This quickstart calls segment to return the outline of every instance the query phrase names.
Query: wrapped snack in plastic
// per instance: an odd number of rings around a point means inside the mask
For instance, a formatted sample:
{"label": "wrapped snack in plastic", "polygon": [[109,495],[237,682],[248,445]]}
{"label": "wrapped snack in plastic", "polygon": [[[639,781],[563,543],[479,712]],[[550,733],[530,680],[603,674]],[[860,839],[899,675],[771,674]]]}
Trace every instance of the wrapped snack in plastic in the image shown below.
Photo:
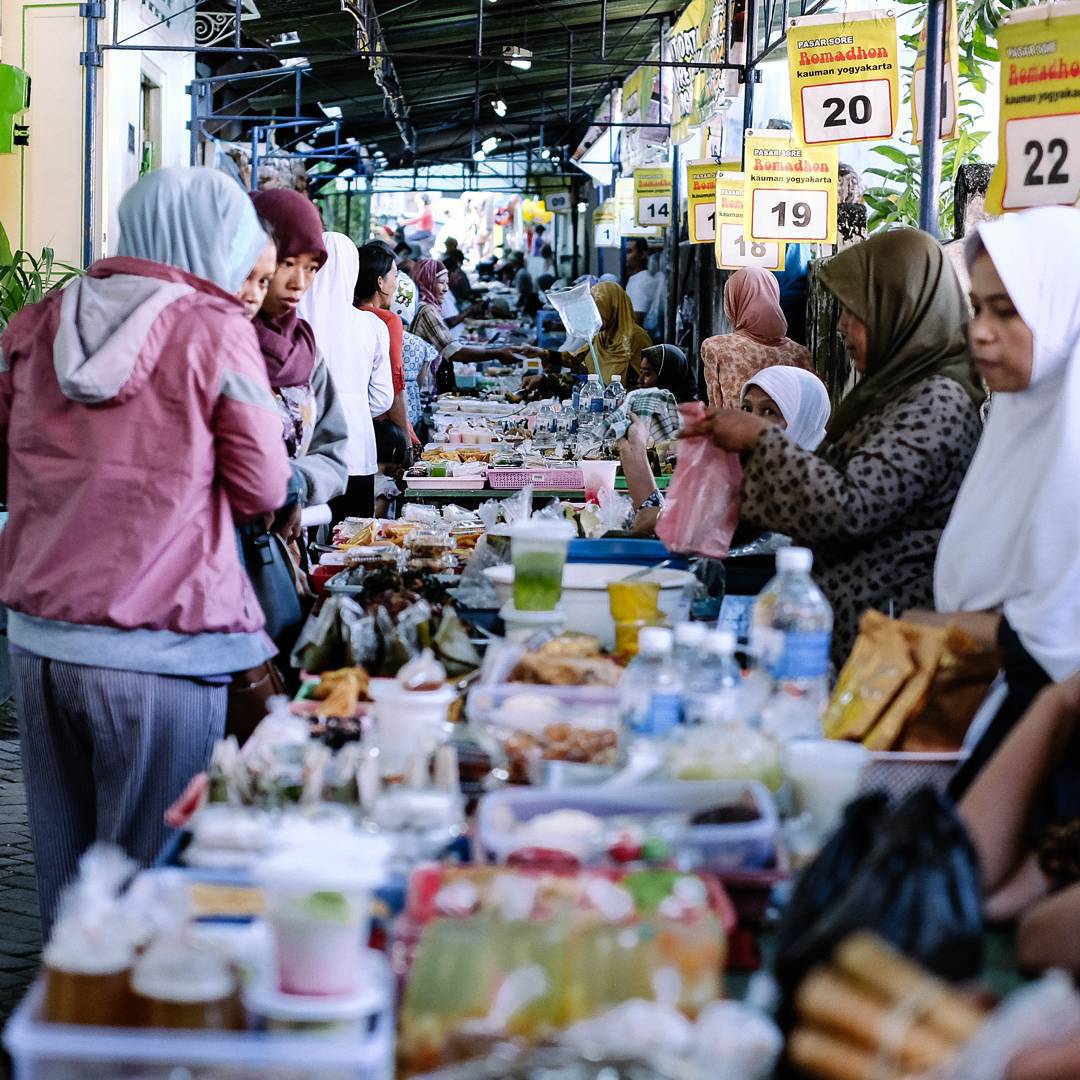
{"label": "wrapped snack in plastic", "polygon": [[764,1080],[772,1075],[783,1045],[783,1038],[777,1026],[764,1015],[740,1003],[732,1001],[717,1001],[707,1006],[699,1016],[693,1036],[693,1056],[702,1074],[713,1080]]}
{"label": "wrapped snack in plastic", "polygon": [[323,775],[323,784],[322,797],[324,801],[353,806],[360,804],[359,777],[360,762],[369,752],[358,743],[349,743],[336,753],[326,765]]}
{"label": "wrapped snack in plastic", "polygon": [[436,659],[431,649],[424,649],[420,655],[402,667],[397,674],[397,680],[403,689],[410,691],[429,691],[441,689],[446,681],[446,671],[442,664]]}
{"label": "wrapped snack in plastic", "polygon": [[631,999],[594,1018],[574,1024],[559,1036],[560,1043],[569,1046],[590,1057],[631,1058],[648,1061],[659,1056],[665,1058],[685,1058],[694,1043],[694,1026],[679,1010],[669,1005],[638,999]]}
{"label": "wrapped snack in plastic", "polygon": [[960,1052],[950,1065],[941,1070],[940,1080],[1006,1080],[1010,1062],[1024,1050],[1065,1041],[1080,1035],[1080,998],[1070,978],[1062,970],[1045,974],[1038,982],[1018,988],[998,1007],[979,1031]]}
{"label": "wrapped snack in plastic", "polygon": [[291,663],[294,668],[311,673],[320,673],[324,671],[349,666],[342,613],[350,613],[354,619],[364,617],[365,613],[361,607],[348,597],[331,595],[324,603],[318,614],[310,616],[305,623],[291,655]]}
{"label": "wrapped snack in plastic", "polygon": [[533,489],[531,485],[527,485],[515,495],[507,498],[502,501],[501,509],[503,521],[511,526],[517,522],[527,520],[532,516],[533,498]]}
{"label": "wrapped snack in plastic", "polygon": [[325,776],[332,754],[329,748],[321,743],[309,742],[304,752],[303,781],[303,790],[301,801],[308,804],[320,801],[324,786]]}
{"label": "wrapped snack in plastic", "polygon": [[240,803],[237,787],[237,771],[239,760],[239,746],[235,735],[231,735],[216,743],[212,750],[208,770],[209,782],[206,800],[210,803]]}
{"label": "wrapped snack in plastic", "polygon": [[136,867],[118,848],[100,844],[92,846],[81,858],[78,875],[61,896],[59,914],[44,952],[45,989],[43,1015],[48,1022],[73,1024],[116,1025],[131,1021],[127,984],[137,945],[134,934],[136,927],[124,917],[119,901],[120,890]]}
{"label": "wrapped snack in plastic", "polygon": [[428,644],[430,636],[431,606],[424,600],[420,600],[401,611],[394,625],[385,609],[380,608],[376,616],[376,621],[383,638],[385,647],[379,673],[385,677],[393,677]]}
{"label": "wrapped snack in plastic", "polygon": [[415,503],[407,503],[403,511],[401,520],[424,525],[437,525],[441,520],[441,516],[437,508]]}
{"label": "wrapped snack in plastic", "polygon": [[448,605],[443,610],[442,618],[433,639],[434,645],[449,674],[460,676],[479,667],[482,659],[469,637],[454,608]]}
{"label": "wrapped snack in plastic", "polygon": [[487,536],[481,536],[461,575],[455,595],[455,601],[460,607],[479,609],[491,609],[500,607],[497,591],[494,584],[484,572],[488,568],[505,564],[508,560],[508,550],[505,555],[494,545],[490,543]]}

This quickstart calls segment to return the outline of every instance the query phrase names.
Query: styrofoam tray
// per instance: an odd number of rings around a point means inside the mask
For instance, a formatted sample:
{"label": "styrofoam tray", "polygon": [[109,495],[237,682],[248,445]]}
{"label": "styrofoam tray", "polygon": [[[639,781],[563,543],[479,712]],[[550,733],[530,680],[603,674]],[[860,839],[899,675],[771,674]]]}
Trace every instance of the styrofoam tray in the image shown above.
{"label": "styrofoam tray", "polygon": [[476,819],[477,844],[501,862],[522,845],[512,832],[500,827],[508,812],[517,824],[556,810],[579,810],[603,818],[642,814],[691,813],[736,800],[743,791],[750,790],[760,814],[758,821],[731,824],[689,826],[680,840],[690,853],[699,856],[701,864],[696,869],[719,871],[751,870],[771,865],[776,857],[779,820],[776,806],[767,788],[757,781],[669,781],[639,784],[633,787],[597,786],[551,790],[508,788],[490,793],[481,800]]}

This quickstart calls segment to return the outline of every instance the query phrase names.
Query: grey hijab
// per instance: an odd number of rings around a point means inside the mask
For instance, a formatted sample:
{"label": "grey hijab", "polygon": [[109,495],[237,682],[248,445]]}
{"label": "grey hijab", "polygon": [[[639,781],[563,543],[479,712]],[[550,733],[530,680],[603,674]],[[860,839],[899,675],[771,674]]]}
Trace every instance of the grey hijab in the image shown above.
{"label": "grey hijab", "polygon": [[170,167],[151,172],[137,182],[124,196],[119,207],[120,235],[116,254],[172,265],[214,283],[227,292],[235,295],[251,270],[267,240],[250,198],[235,181],[222,173],[207,167]]}

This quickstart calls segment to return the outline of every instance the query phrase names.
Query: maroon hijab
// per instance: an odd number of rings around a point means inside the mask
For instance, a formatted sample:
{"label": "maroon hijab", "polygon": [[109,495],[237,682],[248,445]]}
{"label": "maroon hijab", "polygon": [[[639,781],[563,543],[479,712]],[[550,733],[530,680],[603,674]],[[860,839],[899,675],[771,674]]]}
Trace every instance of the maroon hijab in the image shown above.
{"label": "maroon hijab", "polygon": [[[314,332],[308,323],[291,311],[274,319],[261,312],[254,319],[254,326],[264,357],[271,386],[275,389],[303,385],[310,379],[316,360],[316,346]],[[313,203],[300,193],[290,189],[273,189],[252,193],[252,199],[259,215],[272,229],[279,261],[306,253],[317,254],[320,268],[327,259],[321,218]]]}

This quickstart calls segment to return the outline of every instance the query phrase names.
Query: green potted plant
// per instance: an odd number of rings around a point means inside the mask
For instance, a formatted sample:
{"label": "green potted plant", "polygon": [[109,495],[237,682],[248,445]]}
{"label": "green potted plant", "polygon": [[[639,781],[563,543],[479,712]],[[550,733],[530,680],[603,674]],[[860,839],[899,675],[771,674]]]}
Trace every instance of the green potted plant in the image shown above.
{"label": "green potted plant", "polygon": [[24,307],[42,300],[47,294],[63,287],[82,273],[81,269],[56,261],[53,249],[45,247],[38,258],[23,249],[11,253],[5,237],[0,236],[0,333],[4,330],[12,317]]}

